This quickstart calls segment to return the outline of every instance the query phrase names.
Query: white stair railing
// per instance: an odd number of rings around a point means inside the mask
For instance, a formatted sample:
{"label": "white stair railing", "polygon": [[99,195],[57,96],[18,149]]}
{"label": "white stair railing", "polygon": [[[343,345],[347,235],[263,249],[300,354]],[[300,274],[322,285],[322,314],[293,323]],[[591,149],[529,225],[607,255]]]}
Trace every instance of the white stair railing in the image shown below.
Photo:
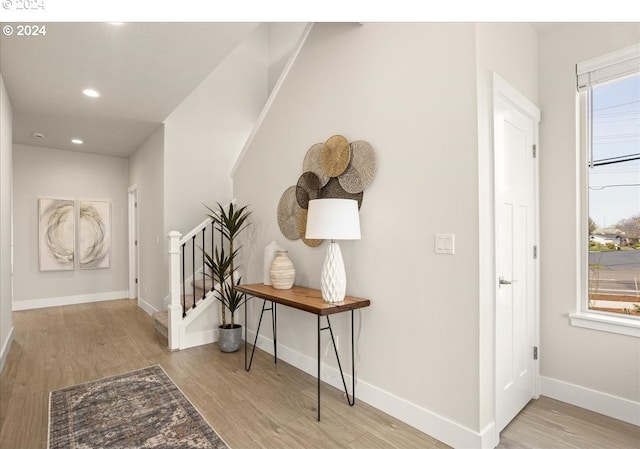
{"label": "white stair railing", "polygon": [[[204,300],[208,292],[204,291],[202,298],[197,298],[195,294],[195,287],[187,286],[195,282],[197,276],[202,275],[203,289],[205,289],[205,273],[204,254],[205,248],[211,248],[211,255],[213,252],[216,228],[211,218],[208,218],[184,236],[179,231],[172,231],[168,233],[169,243],[169,276],[170,290],[168,310],[168,346],[170,350],[177,350],[181,348],[179,326],[189,310],[196,307],[199,300]],[[193,292],[193,297],[189,298],[186,291]],[[191,256],[187,258],[187,252]],[[189,299],[192,303],[186,303]],[[200,268],[196,266],[201,263]]]}
{"label": "white stair railing", "polygon": [[169,264],[170,290],[170,301],[168,309],[168,345],[170,350],[175,350],[179,349],[179,333],[177,329],[179,323],[182,319],[182,307],[180,299],[181,295],[180,257],[181,253],[181,246],[180,242],[182,235],[179,231],[171,231],[168,236],[170,241],[169,244],[169,255],[170,259]]}

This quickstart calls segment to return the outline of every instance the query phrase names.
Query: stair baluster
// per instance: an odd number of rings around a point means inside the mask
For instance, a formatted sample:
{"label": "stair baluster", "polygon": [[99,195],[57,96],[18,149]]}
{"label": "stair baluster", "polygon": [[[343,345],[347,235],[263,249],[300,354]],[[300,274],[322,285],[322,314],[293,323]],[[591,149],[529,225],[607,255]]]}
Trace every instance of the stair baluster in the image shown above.
{"label": "stair baluster", "polygon": [[195,283],[196,278],[195,271],[195,242],[196,236],[194,235],[191,240],[192,240],[192,284],[193,286],[192,288],[193,306],[192,306],[195,310],[196,306]]}
{"label": "stair baluster", "polygon": [[183,299],[186,298],[186,294],[185,285],[186,285],[185,278],[185,247],[186,243],[181,244],[182,260],[182,295],[183,301],[180,302],[182,302],[183,314],[183,319],[186,315],[186,301]]}
{"label": "stair baluster", "polygon": [[[202,270],[201,268],[202,274],[202,278],[203,282],[202,289],[202,299],[204,300],[206,296],[206,280],[205,249],[204,251],[205,245],[205,241],[206,225],[202,230]],[[195,294],[195,289],[194,292]]]}

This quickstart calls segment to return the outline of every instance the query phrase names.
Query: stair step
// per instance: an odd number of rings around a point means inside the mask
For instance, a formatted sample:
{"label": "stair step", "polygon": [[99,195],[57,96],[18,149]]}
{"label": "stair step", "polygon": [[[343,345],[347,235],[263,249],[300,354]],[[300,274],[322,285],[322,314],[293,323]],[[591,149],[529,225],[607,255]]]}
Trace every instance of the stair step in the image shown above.
{"label": "stair step", "polygon": [[164,310],[166,311],[160,311],[153,313],[152,317],[153,317],[155,321],[162,325],[166,328],[168,327],[168,311]]}
{"label": "stair step", "polygon": [[[207,292],[211,290],[213,285],[212,279],[208,278],[203,279],[201,278],[192,282],[193,288],[201,291],[206,290]],[[203,287],[204,284],[204,289]]]}
{"label": "stair step", "polygon": [[154,317],[155,328],[159,333],[168,338],[168,311],[159,311],[152,314],[153,319]]}
{"label": "stair step", "polygon": [[[168,338],[168,310],[163,311],[159,311],[152,314],[154,321],[156,330],[164,336]],[[197,294],[196,299],[196,308],[203,299],[202,294],[203,279],[198,280],[193,283]],[[181,297],[181,305],[185,306],[185,310],[188,312],[193,306],[193,302],[194,294],[188,294]],[[207,294],[211,287],[211,280],[207,279],[204,283],[205,288],[207,288]]]}
{"label": "stair step", "polygon": [[[181,297],[181,305],[185,306],[185,311],[188,312],[193,306],[193,301],[194,295],[192,294],[188,294],[186,295]],[[196,307],[203,300],[202,295],[203,294],[199,293],[196,298]]]}

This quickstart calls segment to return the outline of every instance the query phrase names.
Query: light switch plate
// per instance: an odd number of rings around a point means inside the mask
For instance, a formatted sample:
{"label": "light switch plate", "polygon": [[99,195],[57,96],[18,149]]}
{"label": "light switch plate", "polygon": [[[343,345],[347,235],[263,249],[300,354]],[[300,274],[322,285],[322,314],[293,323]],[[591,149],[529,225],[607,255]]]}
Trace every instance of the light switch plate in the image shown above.
{"label": "light switch plate", "polygon": [[435,234],[435,254],[455,254],[455,234]]}

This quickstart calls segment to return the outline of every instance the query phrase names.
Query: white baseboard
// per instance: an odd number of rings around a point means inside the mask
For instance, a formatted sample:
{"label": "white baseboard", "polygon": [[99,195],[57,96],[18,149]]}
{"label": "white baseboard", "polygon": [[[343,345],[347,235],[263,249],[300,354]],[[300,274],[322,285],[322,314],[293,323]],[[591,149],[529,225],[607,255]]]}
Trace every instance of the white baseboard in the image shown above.
{"label": "white baseboard", "polygon": [[0,353],[0,371],[1,373],[3,369],[6,362],[7,357],[13,341],[14,327],[11,327],[11,328],[5,342],[4,343],[2,347],[2,349]]}
{"label": "white baseboard", "polygon": [[37,299],[14,301],[12,303],[12,310],[15,311],[35,309],[58,306],[79,304],[104,301],[111,300],[124,299],[128,298],[129,294],[128,290],[108,292],[80,295]]}
{"label": "white baseboard", "polygon": [[636,402],[584,387],[547,377],[541,376],[541,394],[548,397],[596,412],[640,427],[640,402]]}
{"label": "white baseboard", "polygon": [[[495,432],[493,423],[481,432],[476,432],[447,418],[441,416],[420,406],[366,382],[357,380],[356,387],[356,401],[362,401],[406,423],[448,445],[457,448],[472,448],[493,449]],[[313,377],[317,377],[317,360],[296,351],[282,344],[278,344],[278,358],[300,369]],[[340,390],[343,388],[339,370],[323,363],[321,367],[322,380]],[[256,346],[268,353],[273,355],[273,341],[260,335]],[[351,375],[345,371],[345,379],[349,392],[351,385]],[[247,330],[247,338],[251,344],[255,338],[255,332]]]}
{"label": "white baseboard", "polygon": [[197,346],[213,343],[218,341],[218,329],[210,329],[208,330],[191,333],[187,333],[182,336],[180,340],[180,350],[185,349]]}
{"label": "white baseboard", "polygon": [[152,314],[159,311],[159,310],[139,296],[137,302],[138,300],[138,307],[145,311],[145,312],[150,315],[154,315]]}

